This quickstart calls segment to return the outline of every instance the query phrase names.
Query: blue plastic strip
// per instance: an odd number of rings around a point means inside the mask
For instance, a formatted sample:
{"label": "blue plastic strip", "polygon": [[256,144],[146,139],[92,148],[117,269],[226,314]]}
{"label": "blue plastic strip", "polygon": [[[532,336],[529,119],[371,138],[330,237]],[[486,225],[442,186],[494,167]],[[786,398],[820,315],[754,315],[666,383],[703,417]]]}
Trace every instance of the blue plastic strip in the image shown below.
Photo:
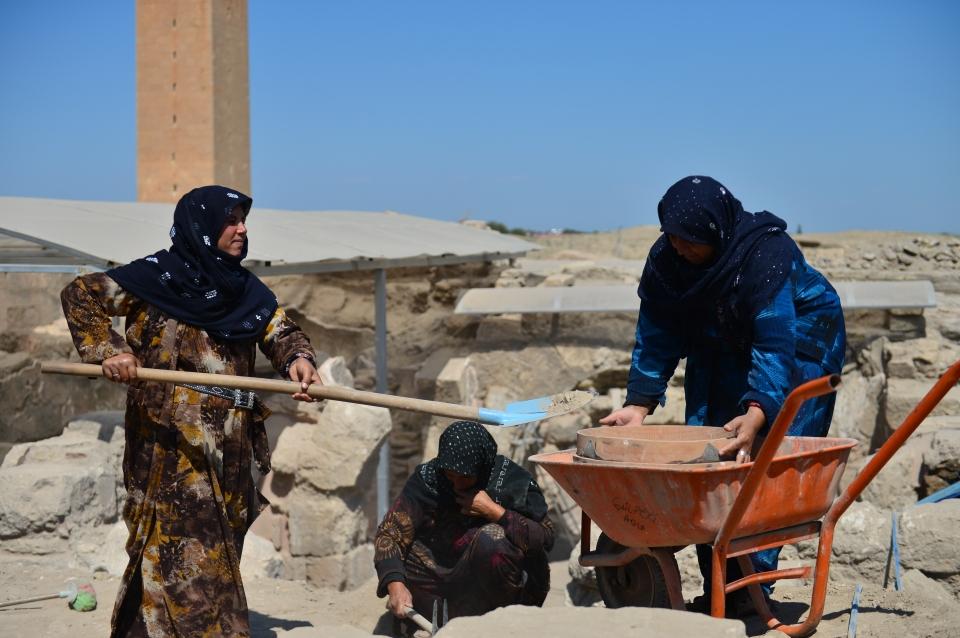
{"label": "blue plastic strip", "polygon": [[855,638],[857,631],[857,624],[860,598],[862,591],[862,585],[858,583],[856,586],[854,596],[852,600],[849,620],[848,625],[848,638]]}
{"label": "blue plastic strip", "polygon": [[899,547],[897,537],[897,512],[891,511],[891,536],[892,558],[894,573],[894,586],[896,591],[902,591],[903,589],[901,577]]}
{"label": "blue plastic strip", "polygon": [[946,499],[960,497],[960,482],[957,482],[930,495],[918,501],[917,505],[923,504],[936,503]]}

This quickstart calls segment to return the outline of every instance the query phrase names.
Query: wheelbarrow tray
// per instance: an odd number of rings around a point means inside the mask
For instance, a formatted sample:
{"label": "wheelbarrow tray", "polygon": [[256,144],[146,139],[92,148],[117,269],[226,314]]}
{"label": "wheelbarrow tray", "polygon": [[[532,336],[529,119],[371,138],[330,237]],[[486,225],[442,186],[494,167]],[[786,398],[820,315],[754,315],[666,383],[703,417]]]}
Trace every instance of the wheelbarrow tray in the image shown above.
{"label": "wheelbarrow tray", "polygon": [[[659,464],[594,460],[577,456],[574,449],[532,456],[530,460],[542,466],[609,537],[627,547],[665,547],[714,542],[753,463]],[[815,521],[824,515],[833,503],[848,456],[857,441],[847,438],[785,437],[750,505],[734,533],[734,537],[741,537]]]}

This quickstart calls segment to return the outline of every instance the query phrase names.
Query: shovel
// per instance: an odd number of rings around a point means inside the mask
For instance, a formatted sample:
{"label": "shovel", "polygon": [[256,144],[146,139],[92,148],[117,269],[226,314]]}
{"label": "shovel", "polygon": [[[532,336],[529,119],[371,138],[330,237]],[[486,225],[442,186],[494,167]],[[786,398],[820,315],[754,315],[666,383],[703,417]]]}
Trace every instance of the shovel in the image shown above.
{"label": "shovel", "polygon": [[[313,398],[348,402],[423,413],[499,426],[513,426],[567,413],[587,405],[596,394],[584,391],[571,391],[508,404],[503,411],[357,390],[340,386],[311,384],[306,393]],[[263,392],[293,394],[302,391],[298,382],[250,377],[168,370],[137,367],[137,379],[156,382],[203,385]],[[93,378],[103,376],[101,365],[63,362],[43,362],[41,369],[43,373],[65,374]]]}

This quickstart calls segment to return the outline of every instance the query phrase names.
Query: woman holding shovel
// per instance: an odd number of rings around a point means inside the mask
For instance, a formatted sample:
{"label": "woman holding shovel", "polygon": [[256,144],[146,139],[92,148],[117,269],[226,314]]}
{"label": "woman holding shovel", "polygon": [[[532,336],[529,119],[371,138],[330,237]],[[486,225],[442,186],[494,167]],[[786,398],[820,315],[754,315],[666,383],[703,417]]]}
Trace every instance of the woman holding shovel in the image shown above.
{"label": "woman holding shovel", "polygon": [[[302,385],[294,399],[312,401],[306,392],[310,383],[320,383],[309,339],[278,305],[270,289],[240,264],[248,249],[246,218],[253,201],[246,195],[218,185],[190,190],[177,204],[170,233],[172,247],[106,272],[77,277],[60,295],[76,348],[84,362],[102,364],[104,376],[128,385],[125,424],[124,480],[127,494],[123,515],[129,531],[128,560],[113,613],[112,636],[178,635],[250,635],[248,611],[239,569],[244,534],[265,504],[256,489],[251,472],[251,455],[262,473],[269,471],[269,453],[263,420],[269,412],[251,394],[210,387],[151,383],[137,379],[137,367],[252,376],[257,345],[280,373]],[[123,337],[111,329],[112,315],[127,319]]]}
{"label": "woman holding shovel", "polygon": [[[841,371],[845,352],[845,326],[838,296],[824,276],[808,265],[794,241],[787,235],[785,222],[769,212],[748,213],[727,188],[708,176],[688,176],[670,187],[657,206],[662,235],[651,248],[638,288],[641,304],[625,406],[599,421],[607,425],[638,425],[665,400],[665,389],[681,358],[685,357],[686,424],[722,426],[736,436],[718,452],[724,457],[749,458],[754,441],[773,423],[788,392],[802,382]],[[836,395],[832,393],[804,403],[787,433],[796,436],[825,436],[830,425]],[[775,569],[780,549],[750,555],[757,572]],[[710,577],[709,552],[698,547],[702,573]],[[710,611],[706,594],[695,601],[697,610]],[[730,573],[740,574],[735,562],[730,561]],[[741,600],[726,608],[734,610]]]}

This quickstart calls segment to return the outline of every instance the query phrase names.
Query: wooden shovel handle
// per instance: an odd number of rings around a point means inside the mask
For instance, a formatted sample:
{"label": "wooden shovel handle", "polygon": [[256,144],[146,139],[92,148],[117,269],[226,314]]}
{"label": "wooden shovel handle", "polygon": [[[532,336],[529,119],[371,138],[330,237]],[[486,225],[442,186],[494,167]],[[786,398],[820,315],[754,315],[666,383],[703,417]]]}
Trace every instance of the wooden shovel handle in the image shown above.
{"label": "wooden shovel handle", "polygon": [[[334,400],[425,413],[445,417],[475,421],[479,419],[478,409],[461,405],[357,390],[340,386],[311,384],[306,392],[313,398]],[[300,384],[296,382],[251,377],[168,370],[137,367],[137,377],[142,380],[169,383],[185,383],[233,388],[263,392],[290,394],[300,392]],[[94,378],[104,376],[101,365],[63,362],[43,362],[41,367],[42,373],[54,373]]]}
{"label": "wooden shovel handle", "polygon": [[431,636],[434,635],[432,624],[427,619],[412,608],[407,608],[405,612],[406,617],[412,621],[422,629],[428,632],[430,632]]}

